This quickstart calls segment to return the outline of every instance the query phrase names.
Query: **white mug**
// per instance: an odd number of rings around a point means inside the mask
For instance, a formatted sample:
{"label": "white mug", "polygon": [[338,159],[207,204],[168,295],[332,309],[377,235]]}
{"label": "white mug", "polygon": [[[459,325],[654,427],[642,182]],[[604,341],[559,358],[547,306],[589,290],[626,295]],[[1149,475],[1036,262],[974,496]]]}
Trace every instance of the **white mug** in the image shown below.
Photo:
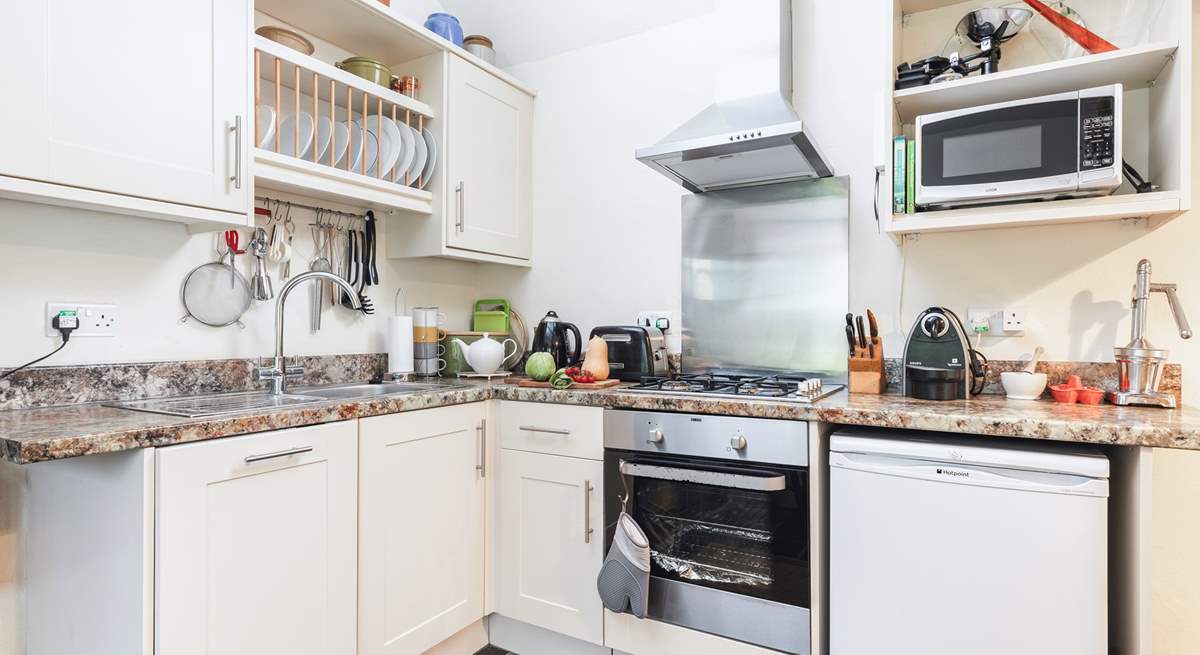
{"label": "white mug", "polygon": [[412,315],[415,327],[437,327],[444,323],[446,318],[445,314],[439,312],[437,307],[417,307],[413,309]]}
{"label": "white mug", "polygon": [[446,368],[446,360],[438,358],[431,358],[427,359],[421,358],[415,359],[415,367],[417,376],[430,377],[437,376],[440,372]]}

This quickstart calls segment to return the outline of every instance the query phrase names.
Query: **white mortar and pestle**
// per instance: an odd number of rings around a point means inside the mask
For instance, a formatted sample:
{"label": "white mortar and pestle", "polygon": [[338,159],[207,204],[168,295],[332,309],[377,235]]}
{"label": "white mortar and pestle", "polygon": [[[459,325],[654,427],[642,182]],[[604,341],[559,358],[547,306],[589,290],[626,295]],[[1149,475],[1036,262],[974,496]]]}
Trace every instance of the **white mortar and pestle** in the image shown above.
{"label": "white mortar and pestle", "polygon": [[1035,349],[1032,359],[1022,371],[1001,372],[1001,383],[1006,393],[1008,399],[1019,400],[1039,400],[1047,384],[1047,374],[1035,372],[1036,367],[1044,353],[1044,348],[1039,346]]}

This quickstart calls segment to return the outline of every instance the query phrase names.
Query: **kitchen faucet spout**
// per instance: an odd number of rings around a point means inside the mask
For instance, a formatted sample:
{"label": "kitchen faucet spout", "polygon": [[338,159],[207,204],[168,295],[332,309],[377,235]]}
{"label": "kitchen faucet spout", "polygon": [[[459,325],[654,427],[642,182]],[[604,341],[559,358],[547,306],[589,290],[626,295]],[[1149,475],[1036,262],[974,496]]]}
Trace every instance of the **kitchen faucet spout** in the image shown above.
{"label": "kitchen faucet spout", "polygon": [[303,374],[303,367],[287,367],[284,352],[284,320],[286,300],[294,288],[307,281],[328,281],[340,287],[348,295],[351,306],[355,309],[361,309],[361,302],[357,291],[341,277],[333,273],[324,271],[308,271],[292,277],[282,288],[277,296],[275,316],[275,347],[272,366],[268,368],[258,367],[255,372],[258,381],[268,381],[271,394],[280,395],[285,394],[288,379],[299,377]]}

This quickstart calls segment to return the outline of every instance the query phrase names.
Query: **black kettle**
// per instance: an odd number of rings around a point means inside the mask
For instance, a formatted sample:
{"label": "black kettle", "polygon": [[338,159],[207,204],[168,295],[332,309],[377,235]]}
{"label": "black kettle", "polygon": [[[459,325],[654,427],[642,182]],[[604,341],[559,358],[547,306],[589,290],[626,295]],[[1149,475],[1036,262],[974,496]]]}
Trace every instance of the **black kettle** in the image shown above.
{"label": "black kettle", "polygon": [[[531,348],[531,352],[547,352],[551,354],[558,368],[562,368],[580,361],[582,341],[580,332],[576,325],[567,322],[561,321],[555,311],[549,311],[545,317],[541,320],[535,329]],[[568,333],[573,335],[572,344],[568,348]]]}

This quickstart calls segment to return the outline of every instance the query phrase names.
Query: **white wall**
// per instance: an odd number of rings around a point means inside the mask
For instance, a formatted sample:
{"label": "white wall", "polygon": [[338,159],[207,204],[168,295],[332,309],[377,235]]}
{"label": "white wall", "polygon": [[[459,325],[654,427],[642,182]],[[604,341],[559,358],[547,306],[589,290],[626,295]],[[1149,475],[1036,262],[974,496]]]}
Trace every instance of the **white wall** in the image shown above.
{"label": "white wall", "polygon": [[[528,271],[487,264],[480,281],[487,294],[507,295],[532,323],[551,309],[586,332],[597,325],[632,324],[639,310],[669,310],[678,321],[680,302],[680,187],[633,159],[635,149],[653,144],[722,95],[730,94],[731,70],[740,62],[748,69],[761,68],[762,44],[775,37],[712,13],[512,68],[511,72],[537,89],[534,126],[534,267]],[[740,43],[732,59],[719,45],[726,40]],[[671,341],[678,348],[677,335]]]}
{"label": "white wall", "polygon": [[[181,325],[180,285],[190,269],[216,259],[216,233],[191,235],[180,224],[0,200],[0,307],[4,308],[0,316],[0,367],[17,365],[50,351],[58,339],[44,336],[44,308],[47,301],[114,303],[119,306],[119,335],[114,338],[75,338],[46,364],[66,364],[264,356],[273,352],[274,302],[256,303],[243,319],[247,329],[207,327],[193,321]],[[392,312],[395,290],[402,285],[408,292],[409,304],[440,305],[448,315],[448,325],[457,329],[467,328],[477,273],[476,264],[438,260],[379,260],[380,286],[370,291],[378,312],[369,318],[343,309],[327,309],[320,333],[309,332],[309,294],[300,288],[288,297],[286,351],[295,354],[335,354],[385,351],[386,316]],[[295,209],[297,261],[294,266],[306,271],[313,248],[308,225],[313,213]],[[253,256],[238,256],[238,267],[248,278],[252,271]],[[380,216],[382,230],[405,215]],[[283,286],[277,268],[270,269],[277,292]],[[249,231],[242,230],[243,248]]]}

